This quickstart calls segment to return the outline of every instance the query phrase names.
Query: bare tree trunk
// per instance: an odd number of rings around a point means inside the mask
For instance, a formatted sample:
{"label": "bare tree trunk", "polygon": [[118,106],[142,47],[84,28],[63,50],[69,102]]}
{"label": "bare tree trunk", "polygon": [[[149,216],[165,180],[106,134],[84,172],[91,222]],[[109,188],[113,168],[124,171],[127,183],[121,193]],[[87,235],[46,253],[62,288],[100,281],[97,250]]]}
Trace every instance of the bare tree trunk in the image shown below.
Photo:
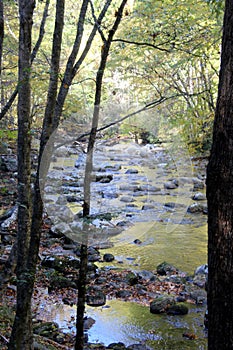
{"label": "bare tree trunk", "polygon": [[[98,126],[99,118],[99,111],[101,99],[103,78],[106,66],[108,56],[114,35],[116,32],[121,21],[124,8],[128,0],[123,0],[117,12],[117,16],[108,36],[107,40],[104,41],[104,45],[102,49],[102,55],[96,78],[96,86],[93,117],[92,120],[92,127],[89,138],[85,171],[84,186],[84,195],[83,214],[84,220],[90,213],[90,194],[93,165],[93,156],[94,148]],[[88,252],[87,248],[88,240],[88,235],[82,243],[81,248],[81,264],[79,276],[78,287],[77,318],[76,316],[76,335],[75,350],[84,350],[84,318],[86,294],[86,284],[88,261]],[[87,235],[89,230],[85,230]]]}
{"label": "bare tree trunk", "polygon": [[221,64],[218,96],[214,123],[213,142],[207,172],[208,225],[208,266],[209,270],[208,277],[208,348],[211,350],[231,350],[233,347],[233,285],[232,281],[233,271],[233,90],[232,86],[233,76],[233,2],[230,0],[226,0],[225,5],[225,11],[223,29]]}
{"label": "bare tree trunk", "polygon": [[19,48],[19,86],[18,111],[18,142],[17,146],[18,150],[18,216],[17,249],[17,301],[16,314],[8,349],[11,350],[15,349],[20,350],[29,350],[33,348],[33,343],[31,317],[31,287],[34,276],[31,275],[27,268],[27,261],[29,244],[31,217],[31,171],[30,162],[31,140],[30,132],[31,128],[31,115],[30,111],[31,103],[30,70],[31,42],[32,18],[35,5],[35,0],[19,0],[20,27]]}

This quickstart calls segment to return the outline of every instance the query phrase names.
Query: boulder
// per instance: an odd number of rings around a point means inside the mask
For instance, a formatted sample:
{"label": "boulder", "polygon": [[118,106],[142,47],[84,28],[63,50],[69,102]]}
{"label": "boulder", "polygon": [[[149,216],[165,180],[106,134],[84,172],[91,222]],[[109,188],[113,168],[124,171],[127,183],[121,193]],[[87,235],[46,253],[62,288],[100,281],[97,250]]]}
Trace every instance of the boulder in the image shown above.
{"label": "boulder", "polygon": [[175,304],[175,301],[173,297],[168,296],[164,295],[165,296],[161,296],[153,300],[150,304],[150,312],[156,314],[166,313],[169,308],[170,307]]}
{"label": "boulder", "polygon": [[188,308],[186,304],[184,303],[176,303],[176,304],[169,306],[167,310],[167,314],[170,315],[184,315],[188,314],[189,309]]}
{"label": "boulder", "polygon": [[198,201],[205,200],[206,198],[205,194],[202,193],[202,192],[198,192],[194,194],[192,198],[193,200]]}
{"label": "boulder", "polygon": [[170,264],[165,261],[164,262],[158,265],[157,268],[157,273],[162,276],[164,276],[168,274],[173,274],[178,272],[178,271],[174,266]]}
{"label": "boulder", "polygon": [[132,292],[128,290],[121,289],[116,292],[116,297],[121,298],[126,298],[131,296],[132,294]]}
{"label": "boulder", "polygon": [[207,209],[208,208],[204,205],[199,203],[194,203],[190,205],[187,210],[188,213],[206,213]]}
{"label": "boulder", "polygon": [[133,272],[129,272],[126,276],[127,283],[132,286],[138,283],[139,279],[137,275]]}
{"label": "boulder", "polygon": [[114,255],[110,253],[106,253],[105,255],[104,253],[103,260],[106,262],[110,262],[114,260],[115,259]]}

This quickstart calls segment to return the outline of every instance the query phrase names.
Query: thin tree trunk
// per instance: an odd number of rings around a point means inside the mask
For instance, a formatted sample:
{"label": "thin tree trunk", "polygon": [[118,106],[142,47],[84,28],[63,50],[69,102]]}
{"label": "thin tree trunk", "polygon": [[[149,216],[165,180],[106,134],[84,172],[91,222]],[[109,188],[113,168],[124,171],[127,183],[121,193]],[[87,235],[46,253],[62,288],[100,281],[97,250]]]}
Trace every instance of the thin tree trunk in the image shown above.
{"label": "thin tree trunk", "polygon": [[67,62],[66,68],[62,82],[59,90],[55,112],[54,125],[54,130],[58,127],[64,104],[70,87],[74,78],[87,55],[89,51],[94,38],[98,29],[101,25],[101,23],[112,1],[113,0],[107,0],[98,18],[95,22],[92,30],[87,41],[84,49],[79,58],[75,64],[75,61],[79,52],[80,47],[80,43],[76,45],[76,41],[82,39],[84,22],[84,18],[86,14],[88,0],[83,5],[82,10],[80,14],[79,23],[77,28],[77,32],[76,39],[74,44],[75,50],[72,50],[71,54]]}
{"label": "thin tree trunk", "polygon": [[[116,32],[121,21],[124,8],[128,0],[123,0],[117,12],[117,16],[113,25],[109,33],[108,37],[103,46],[101,59],[96,78],[96,86],[92,127],[89,138],[85,171],[84,186],[84,202],[83,206],[84,228],[86,227],[85,219],[90,213],[90,194],[93,165],[93,156],[94,148],[98,126],[99,116],[99,111],[101,99],[103,78],[106,66],[108,56],[114,35]],[[77,318],[76,316],[76,335],[75,350],[84,350],[84,318],[86,295],[86,288],[88,264],[88,251],[87,247],[88,243],[88,237],[87,235],[81,245],[81,265],[79,274],[78,287]],[[83,231],[88,235],[88,229]]]}
{"label": "thin tree trunk", "polygon": [[221,64],[218,96],[214,123],[213,142],[207,172],[208,225],[208,267],[209,271],[208,276],[208,348],[211,350],[232,350],[233,346],[233,285],[232,281],[233,271],[233,83],[233,4],[232,0],[226,0],[225,5],[225,11],[223,29]]}
{"label": "thin tree trunk", "polygon": [[29,244],[31,215],[31,171],[30,162],[31,140],[30,132],[31,128],[31,115],[30,111],[31,103],[30,70],[31,41],[32,19],[35,4],[35,0],[19,0],[20,25],[19,48],[19,86],[18,111],[18,142],[17,146],[18,158],[18,220],[17,243],[17,299],[16,314],[10,340],[8,347],[9,350],[29,350],[33,348],[33,343],[31,317],[31,286],[34,276],[31,275],[27,268],[27,261]]}

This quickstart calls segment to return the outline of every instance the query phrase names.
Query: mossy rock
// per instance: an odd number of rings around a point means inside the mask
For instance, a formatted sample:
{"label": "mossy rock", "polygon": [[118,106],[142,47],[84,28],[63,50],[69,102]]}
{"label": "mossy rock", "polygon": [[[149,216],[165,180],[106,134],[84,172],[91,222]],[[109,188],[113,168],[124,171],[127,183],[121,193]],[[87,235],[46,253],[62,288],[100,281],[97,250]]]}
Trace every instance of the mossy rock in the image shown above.
{"label": "mossy rock", "polygon": [[167,296],[162,296],[153,300],[150,304],[150,312],[154,314],[157,314],[166,313],[169,308],[176,303],[173,297]]}
{"label": "mossy rock", "polygon": [[70,279],[58,274],[53,274],[49,279],[49,286],[48,288],[49,292],[55,289],[70,288],[77,288],[77,285],[75,281],[73,281]]}
{"label": "mossy rock", "polygon": [[128,284],[132,286],[138,283],[139,279],[137,275],[135,273],[131,272],[130,272],[126,275],[126,279],[128,283]]}
{"label": "mossy rock", "polygon": [[162,276],[164,276],[168,274],[177,273],[177,269],[172,265],[170,264],[165,261],[164,262],[158,265],[157,268],[157,273]]}
{"label": "mossy rock", "polygon": [[188,308],[186,304],[184,303],[176,303],[176,304],[169,306],[168,311],[167,309],[167,314],[172,315],[184,315],[188,314],[189,309]]}

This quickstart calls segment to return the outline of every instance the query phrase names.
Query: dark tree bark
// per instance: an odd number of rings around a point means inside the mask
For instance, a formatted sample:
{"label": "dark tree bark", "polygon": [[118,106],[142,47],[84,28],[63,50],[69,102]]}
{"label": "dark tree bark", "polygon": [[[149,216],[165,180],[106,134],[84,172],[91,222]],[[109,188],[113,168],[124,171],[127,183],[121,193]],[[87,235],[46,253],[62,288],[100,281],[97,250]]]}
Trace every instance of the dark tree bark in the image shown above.
{"label": "dark tree bark", "polygon": [[208,281],[208,348],[211,350],[229,350],[233,348],[233,285],[232,281],[233,271],[233,4],[232,0],[226,0],[225,5],[225,11],[223,29],[221,65],[217,104],[216,109],[213,136],[213,142],[207,172],[208,225],[208,264],[209,268]]}
{"label": "dark tree bark", "polygon": [[35,0],[19,0],[20,27],[19,42],[19,62],[18,66],[19,74],[18,78],[19,84],[18,109],[18,141],[17,145],[18,153],[18,219],[17,242],[17,299],[16,314],[8,349],[11,350],[15,349],[20,350],[29,350],[33,348],[33,343],[31,317],[31,297],[27,297],[28,293],[32,293],[28,286],[33,279],[27,268],[27,262],[29,243],[31,216],[31,183],[30,179],[31,173],[30,161],[31,141],[30,131],[31,129],[31,113],[30,109],[31,105],[30,68],[32,20],[35,4]]}
{"label": "dark tree bark", "polygon": [[[90,213],[90,192],[93,164],[93,155],[99,119],[99,111],[101,100],[103,78],[109,53],[114,35],[116,32],[121,21],[124,8],[128,0],[123,0],[117,12],[117,15],[114,23],[109,33],[107,40],[104,41],[100,63],[96,77],[96,85],[93,116],[92,121],[92,127],[89,138],[85,171],[84,186],[84,195],[83,214],[84,220]],[[88,261],[88,252],[87,248],[88,240],[88,236],[86,236],[84,241],[82,242],[81,249],[81,258],[78,285],[78,298],[77,307],[76,328],[77,332],[76,335],[75,350],[84,350],[84,318],[86,294],[86,285]],[[86,229],[86,235],[88,234],[88,229]],[[84,226],[85,228],[85,221]]]}
{"label": "dark tree bark", "polygon": [[54,130],[58,127],[60,119],[63,109],[66,98],[73,80],[89,51],[94,38],[97,32],[101,25],[101,23],[106,14],[107,11],[112,1],[113,0],[106,0],[106,1],[97,19],[94,24],[93,28],[89,36],[85,46],[80,56],[76,62],[77,55],[79,54],[80,45],[83,34],[84,26],[84,19],[86,15],[87,7],[89,1],[84,0],[80,14],[78,23],[77,30],[76,38],[74,43],[74,47],[69,58],[67,62],[66,68],[62,82],[59,90],[55,112],[54,125]]}
{"label": "dark tree bark", "polygon": [[[26,350],[33,349],[33,338],[31,322],[31,300],[33,291],[39,247],[43,209],[42,199],[40,195],[39,180],[39,167],[43,151],[46,143],[52,131],[52,118],[56,101],[58,76],[64,16],[64,0],[57,0],[56,13],[56,20],[54,32],[50,79],[47,102],[40,148],[39,162],[36,180],[34,185],[33,198],[30,195],[31,191],[30,154],[31,149],[30,138],[31,119],[30,104],[30,79],[31,49],[29,43],[31,39],[31,30],[32,22],[33,4],[31,1],[31,8],[27,10],[29,19],[25,22],[25,2],[20,3],[20,15],[23,17],[20,22],[21,40],[26,40],[26,43],[21,44],[19,51],[20,62],[19,63],[19,77],[18,128],[18,178],[19,184],[18,188],[19,194],[18,230],[17,235],[17,307],[15,319],[8,350]],[[27,26],[23,23],[29,22]],[[33,199],[33,210],[31,209]]]}

